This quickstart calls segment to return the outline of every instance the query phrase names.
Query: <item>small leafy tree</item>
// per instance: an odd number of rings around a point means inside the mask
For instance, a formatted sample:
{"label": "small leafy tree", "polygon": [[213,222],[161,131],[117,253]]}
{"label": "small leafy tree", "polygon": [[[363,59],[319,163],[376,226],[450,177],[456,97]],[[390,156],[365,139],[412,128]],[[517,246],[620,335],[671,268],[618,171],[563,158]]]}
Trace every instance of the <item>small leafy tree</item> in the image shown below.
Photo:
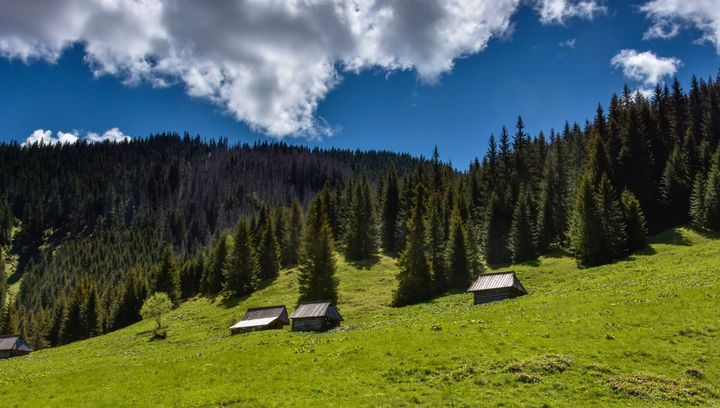
{"label": "small leafy tree", "polygon": [[154,319],[158,323],[154,333],[157,335],[163,327],[162,326],[161,317],[172,310],[172,302],[167,293],[161,292],[156,292],[145,301],[140,312],[143,319]]}

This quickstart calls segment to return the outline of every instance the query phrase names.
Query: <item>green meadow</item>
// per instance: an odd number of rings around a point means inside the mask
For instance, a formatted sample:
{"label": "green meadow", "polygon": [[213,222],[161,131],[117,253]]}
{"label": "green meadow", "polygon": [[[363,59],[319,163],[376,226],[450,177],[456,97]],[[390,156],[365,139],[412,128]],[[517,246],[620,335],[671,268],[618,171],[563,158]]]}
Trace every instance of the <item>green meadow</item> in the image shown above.
{"label": "green meadow", "polygon": [[682,228],[655,237],[650,248],[613,265],[577,270],[574,260],[561,254],[541,258],[538,262],[512,266],[530,294],[520,298],[475,307],[467,293],[450,293],[423,304],[402,308],[389,308],[397,270],[394,259],[386,257],[356,265],[339,260],[340,298],[338,307],[345,320],[340,328],[324,333],[292,333],[288,329],[231,336],[227,327],[241,318],[248,306],[286,304],[292,313],[297,296],[295,270],[284,270],[276,281],[245,299],[234,300],[195,298],[164,317],[169,328],[166,340],[150,341],[153,322],[142,322],[111,334],[9,360],[0,361],[0,407],[87,407],[326,406],[389,406],[548,407],[613,406],[654,407],[685,405],[720,406],[720,242]]}

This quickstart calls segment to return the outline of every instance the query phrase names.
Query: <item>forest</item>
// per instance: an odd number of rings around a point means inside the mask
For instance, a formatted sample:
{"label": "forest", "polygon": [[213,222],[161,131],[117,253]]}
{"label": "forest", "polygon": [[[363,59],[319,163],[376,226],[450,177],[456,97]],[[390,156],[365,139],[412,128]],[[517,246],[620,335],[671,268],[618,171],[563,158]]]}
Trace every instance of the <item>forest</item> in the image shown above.
{"label": "forest", "polygon": [[43,146],[0,145],[0,260],[0,332],[19,332],[36,348],[56,346],[116,330],[138,321],[143,301],[153,292],[165,292],[175,304],[196,296],[245,296],[273,281],[281,269],[295,267],[299,286],[298,301],[324,299],[337,301],[336,257],[341,254],[348,262],[371,261],[381,252],[397,257],[399,271],[392,304],[399,307],[420,302],[449,291],[462,290],[489,265],[523,263],[555,250],[571,253],[581,268],[610,263],[646,246],[647,235],[688,223],[701,232],[720,230],[720,76],[706,80],[693,77],[686,92],[677,79],[669,86],[658,86],[649,98],[626,87],[604,107],[598,105],[594,119],[531,135],[520,116],[514,126],[490,137],[485,154],[462,172],[441,160],[437,147],[429,158],[387,152],[305,148],[280,143],[228,144],[227,140],[209,141],[188,135],[160,134],[132,142]]}

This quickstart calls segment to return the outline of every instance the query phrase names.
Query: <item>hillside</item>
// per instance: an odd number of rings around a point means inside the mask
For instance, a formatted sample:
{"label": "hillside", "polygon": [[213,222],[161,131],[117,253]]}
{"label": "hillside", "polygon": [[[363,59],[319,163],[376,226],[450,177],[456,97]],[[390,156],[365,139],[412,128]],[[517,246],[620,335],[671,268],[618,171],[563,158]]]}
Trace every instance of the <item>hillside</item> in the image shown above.
{"label": "hillside", "polygon": [[240,301],[210,303],[202,297],[185,303],[166,318],[170,325],[168,340],[149,342],[150,322],[142,322],[110,334],[66,346],[40,351],[25,357],[0,362],[1,405],[15,407],[48,406],[356,406],[450,405],[457,406],[584,406],[588,404],[622,406],[662,406],[677,403],[720,403],[720,357],[715,352],[719,339],[720,243],[680,228],[655,237],[651,248],[613,265],[577,270],[574,260],[560,255],[513,267],[531,294],[522,298],[474,307],[468,294],[450,294],[420,305],[394,309],[388,306],[395,283],[395,260],[383,256],[376,264],[351,265],[341,261],[338,274],[341,283],[339,308],[346,321],[341,328],[324,334],[299,334],[286,330],[230,336],[227,327],[251,306],[286,303],[292,310],[297,293],[294,270],[284,270],[273,284]]}

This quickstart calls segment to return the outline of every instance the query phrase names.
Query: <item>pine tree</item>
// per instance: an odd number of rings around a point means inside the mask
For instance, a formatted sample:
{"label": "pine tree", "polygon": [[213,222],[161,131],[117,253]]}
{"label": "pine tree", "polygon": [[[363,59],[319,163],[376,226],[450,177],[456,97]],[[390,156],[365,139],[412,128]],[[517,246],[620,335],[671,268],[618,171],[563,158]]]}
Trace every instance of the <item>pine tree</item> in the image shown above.
{"label": "pine tree", "polygon": [[415,188],[413,208],[407,224],[407,242],[398,262],[400,270],[397,276],[398,286],[394,294],[393,305],[398,307],[416,303],[430,299],[433,294],[433,288],[430,263],[427,258],[426,232],[425,227],[426,201],[426,189],[423,182],[419,182]]}
{"label": "pine tree", "polygon": [[241,218],[238,224],[234,238],[230,254],[226,259],[226,264],[223,269],[224,271],[224,290],[231,296],[243,296],[253,292],[253,279],[257,268],[256,263],[256,257],[249,223],[247,219]]}
{"label": "pine tree", "polygon": [[294,199],[291,206],[289,223],[288,228],[288,236],[286,252],[286,258],[287,265],[294,265],[298,263],[299,259],[299,254],[302,243],[303,227],[303,211],[300,202],[296,199]]}
{"label": "pine tree", "polygon": [[375,211],[375,206],[370,186],[366,176],[362,175],[359,180],[355,183],[352,197],[350,203],[349,212],[346,224],[345,235],[345,254],[348,260],[360,260],[369,258],[375,255],[377,251],[377,231]]}
{"label": "pine tree", "polygon": [[263,281],[274,278],[278,275],[280,268],[280,258],[277,240],[275,233],[273,217],[269,215],[264,226],[260,229],[260,240],[257,252],[257,262],[258,266],[257,273],[257,281]]}
{"label": "pine tree", "polygon": [[338,282],[335,276],[336,266],[332,233],[327,217],[325,207],[320,199],[316,198],[310,207],[304,236],[300,262],[298,269],[299,295],[298,302],[323,300],[337,303],[337,290]]}
{"label": "pine tree", "polygon": [[398,250],[396,246],[397,227],[400,209],[400,198],[396,170],[394,165],[391,161],[387,174],[383,191],[382,206],[382,247],[385,252],[392,253]]}
{"label": "pine tree", "polygon": [[181,297],[180,284],[180,276],[171,245],[166,245],[159,263],[154,268],[152,279],[152,287],[154,292],[162,292],[167,293],[176,306],[179,302]]}
{"label": "pine tree", "polygon": [[502,212],[500,201],[494,193],[490,198],[484,214],[484,220],[483,243],[485,259],[488,264],[498,264],[508,262],[511,258],[511,254],[507,247],[509,228]]}
{"label": "pine tree", "polygon": [[527,187],[523,186],[520,191],[513,215],[513,220],[508,241],[508,247],[512,254],[512,263],[519,263],[533,259],[537,256],[536,251],[536,232],[534,223],[532,217],[532,204]]}
{"label": "pine tree", "polygon": [[448,283],[451,288],[456,289],[465,289],[469,283],[470,279],[470,265],[468,252],[465,226],[460,215],[460,211],[456,208],[452,212],[450,234],[447,244],[447,253],[446,258],[448,262],[447,267]]}
{"label": "pine tree", "polygon": [[647,231],[645,218],[640,203],[634,195],[628,190],[624,190],[621,196],[621,204],[627,237],[626,247],[631,251],[641,250],[647,246]]}

